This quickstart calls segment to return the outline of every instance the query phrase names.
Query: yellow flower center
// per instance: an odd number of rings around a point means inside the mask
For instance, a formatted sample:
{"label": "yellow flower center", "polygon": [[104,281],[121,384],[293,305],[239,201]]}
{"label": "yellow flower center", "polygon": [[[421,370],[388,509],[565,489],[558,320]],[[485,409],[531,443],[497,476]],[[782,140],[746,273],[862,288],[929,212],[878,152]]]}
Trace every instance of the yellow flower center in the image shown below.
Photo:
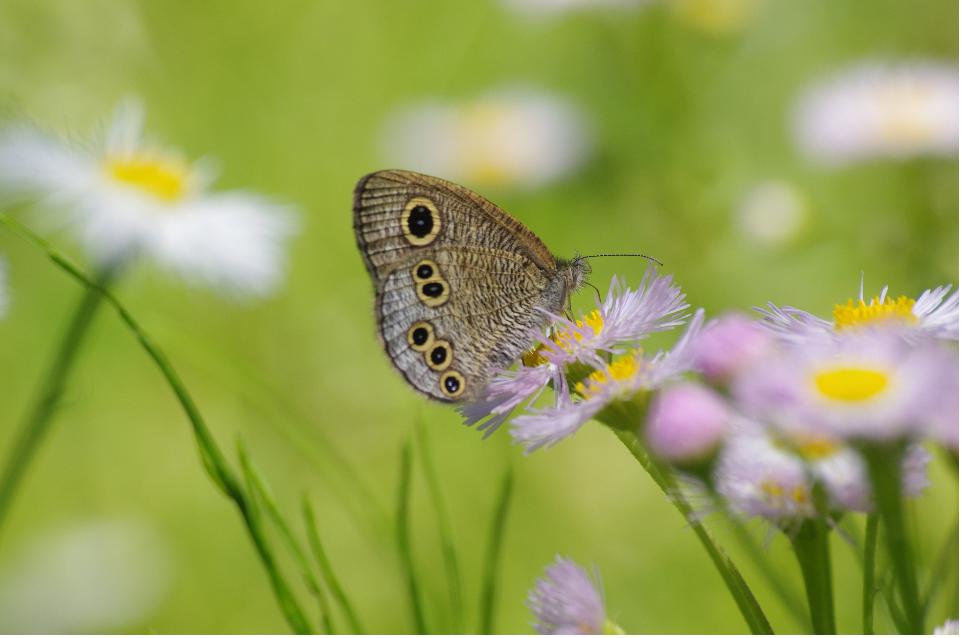
{"label": "yellow flower center", "polygon": [[930,117],[931,104],[939,99],[932,87],[923,85],[913,86],[897,85],[880,89],[878,103],[882,106],[879,132],[883,140],[896,144],[913,144],[929,142],[938,135],[938,119]]}
{"label": "yellow flower center", "polygon": [[853,403],[865,401],[883,392],[889,384],[889,378],[886,373],[878,370],[850,367],[852,368],[837,368],[823,371],[816,374],[814,378],[814,382],[817,389],[823,396],[838,401]]}
{"label": "yellow flower center", "polygon": [[796,451],[804,458],[810,461],[814,461],[828,457],[837,452],[839,448],[839,443],[833,439],[812,437],[801,440],[796,442]]}
{"label": "yellow flower center", "polygon": [[575,386],[575,391],[585,398],[599,393],[604,386],[609,383],[618,383],[630,379],[639,373],[641,369],[642,360],[640,356],[640,349],[616,358],[604,369],[592,371],[584,381],[578,382]]}
{"label": "yellow flower center", "polygon": [[[562,331],[557,333],[552,337],[552,341],[557,345],[570,352],[574,348],[575,342],[583,341],[583,336],[581,332],[575,331]],[[595,310],[575,322],[576,325],[579,329],[590,328],[595,336],[599,334],[604,324],[603,318],[598,310]]]}
{"label": "yellow flower center", "polygon": [[[761,481],[759,486],[763,494],[773,500],[780,500],[787,495],[784,488],[779,484],[769,480]],[[789,496],[792,500],[799,504],[805,504],[808,500],[808,493],[806,488],[802,485],[798,485],[791,489]]]}
{"label": "yellow flower center", "polygon": [[866,324],[887,321],[899,321],[909,324],[914,324],[918,322],[918,318],[913,312],[914,300],[904,296],[900,296],[896,299],[888,298],[882,303],[876,295],[867,305],[863,299],[856,302],[850,299],[845,305],[837,304],[833,312],[836,330],[841,330]]}
{"label": "yellow flower center", "polygon": [[124,157],[107,158],[105,169],[108,176],[126,185],[134,187],[164,201],[171,202],[182,198],[186,191],[190,176],[190,167],[180,159],[144,153],[138,153]]}
{"label": "yellow flower center", "polygon": [[544,344],[539,344],[537,347],[530,351],[524,353],[521,358],[522,360],[522,364],[527,367],[535,367],[549,363],[548,359],[543,356],[542,353],[545,348]]}

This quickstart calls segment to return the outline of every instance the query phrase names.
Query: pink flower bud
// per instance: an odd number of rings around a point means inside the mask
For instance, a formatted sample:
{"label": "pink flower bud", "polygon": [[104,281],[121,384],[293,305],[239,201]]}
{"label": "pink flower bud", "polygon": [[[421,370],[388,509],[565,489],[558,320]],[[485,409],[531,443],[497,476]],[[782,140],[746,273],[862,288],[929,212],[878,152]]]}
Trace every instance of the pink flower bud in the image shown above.
{"label": "pink flower bud", "polygon": [[731,416],[727,405],[718,394],[702,386],[691,383],[684,383],[665,389],[656,396],[650,409],[646,433],[649,445],[653,453],[671,462],[692,462],[704,460],[711,456],[728,430]]}
{"label": "pink flower bud", "polygon": [[772,338],[758,323],[743,315],[736,313],[728,313],[705,327],[693,345],[696,369],[711,381],[720,382],[727,380],[766,353],[773,344]]}

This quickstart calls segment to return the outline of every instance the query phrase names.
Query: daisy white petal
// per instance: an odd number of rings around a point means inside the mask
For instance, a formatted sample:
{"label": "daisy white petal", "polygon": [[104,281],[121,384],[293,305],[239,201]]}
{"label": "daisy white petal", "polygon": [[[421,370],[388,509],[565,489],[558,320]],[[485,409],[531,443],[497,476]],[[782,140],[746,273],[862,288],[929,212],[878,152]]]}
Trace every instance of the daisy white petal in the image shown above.
{"label": "daisy white petal", "polygon": [[119,107],[106,131],[88,145],[69,145],[38,131],[24,127],[14,127],[0,132],[0,191],[12,197],[31,197],[57,225],[72,230],[95,262],[103,269],[141,255],[190,282],[204,285],[233,296],[265,295],[277,286],[282,276],[287,242],[295,232],[294,213],[262,196],[235,191],[215,194],[206,191],[213,178],[208,162],[189,162],[178,153],[152,144],[143,139],[143,111],[136,102],[126,102]]}
{"label": "daisy white petal", "polygon": [[933,635],[959,635],[959,621],[956,619],[950,619],[945,621],[942,625],[938,627],[934,630]]}

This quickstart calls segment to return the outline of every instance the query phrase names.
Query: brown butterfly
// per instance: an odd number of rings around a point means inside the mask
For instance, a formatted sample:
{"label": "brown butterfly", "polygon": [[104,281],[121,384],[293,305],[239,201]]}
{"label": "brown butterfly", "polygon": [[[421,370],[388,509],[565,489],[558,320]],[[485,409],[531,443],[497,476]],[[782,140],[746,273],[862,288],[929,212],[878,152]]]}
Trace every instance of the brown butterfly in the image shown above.
{"label": "brown butterfly", "polygon": [[416,390],[444,403],[477,399],[492,374],[513,364],[530,345],[532,337],[549,323],[542,309],[559,315],[566,309],[570,295],[582,285],[591,268],[583,258],[566,260],[555,257],[534,233],[490,201],[455,183],[405,170],[384,170],[361,177],[355,189],[353,206],[355,237],[376,290],[375,310],[379,335],[390,360]]}

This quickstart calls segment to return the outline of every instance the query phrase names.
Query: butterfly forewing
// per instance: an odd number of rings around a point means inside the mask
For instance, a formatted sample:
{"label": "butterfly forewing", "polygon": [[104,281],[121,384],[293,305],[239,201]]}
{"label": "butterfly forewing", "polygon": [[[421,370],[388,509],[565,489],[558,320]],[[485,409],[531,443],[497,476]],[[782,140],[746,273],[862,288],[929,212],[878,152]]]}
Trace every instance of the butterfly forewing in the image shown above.
{"label": "butterfly forewing", "polygon": [[355,191],[354,218],[356,238],[377,291],[376,308],[378,330],[390,359],[412,386],[428,396],[444,401],[459,401],[475,397],[493,370],[509,366],[530,344],[531,336],[545,320],[536,308],[544,305],[545,295],[557,273],[556,260],[532,232],[491,203],[464,188],[436,178],[403,171],[384,171],[361,178]]}

